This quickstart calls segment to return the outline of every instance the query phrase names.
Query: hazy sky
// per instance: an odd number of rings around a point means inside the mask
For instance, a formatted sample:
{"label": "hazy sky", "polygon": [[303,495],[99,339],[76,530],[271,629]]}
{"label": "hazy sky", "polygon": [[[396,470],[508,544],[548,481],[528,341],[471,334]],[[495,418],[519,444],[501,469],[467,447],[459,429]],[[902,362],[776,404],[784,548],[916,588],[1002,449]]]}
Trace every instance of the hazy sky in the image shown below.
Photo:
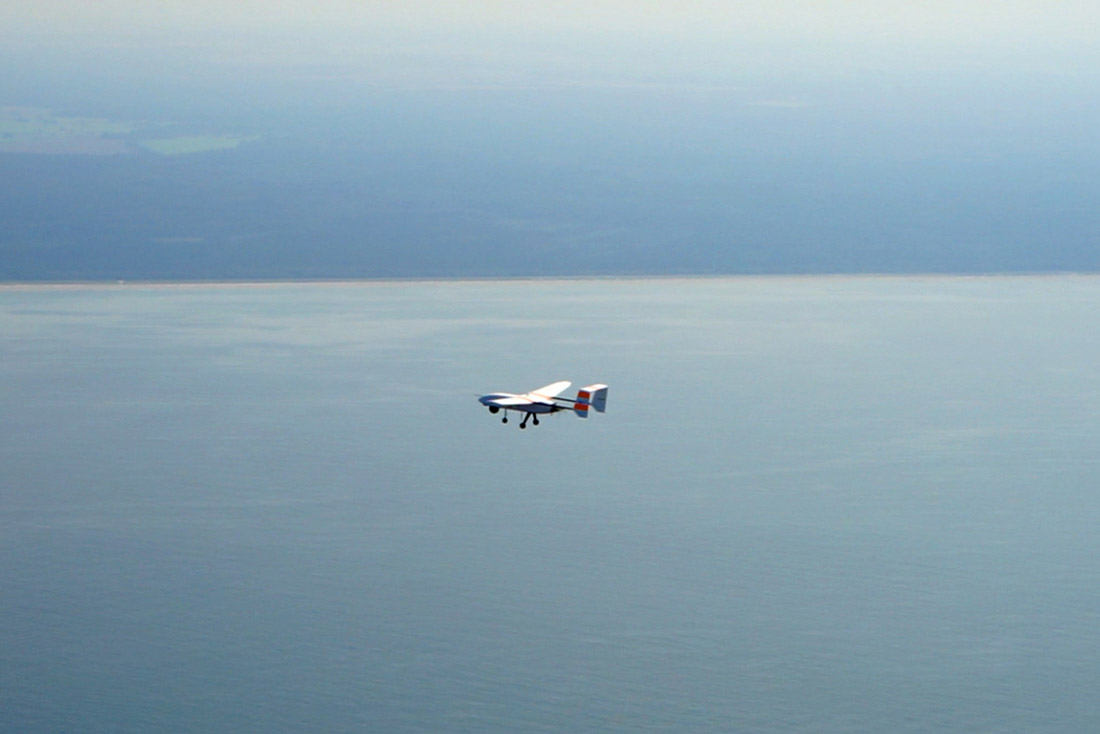
{"label": "hazy sky", "polygon": [[[779,66],[810,62],[843,69],[853,64],[876,63],[888,68],[934,67],[941,63],[1065,65],[1062,69],[1097,58],[1095,34],[1100,24],[1100,6],[1092,2],[955,1],[914,3],[889,0],[836,1],[778,0],[747,2],[654,2],[622,1],[513,2],[485,0],[474,2],[255,2],[112,0],[76,3],[66,0],[43,0],[33,3],[7,3],[0,11],[0,25],[10,43],[22,38],[69,43],[76,34],[89,43],[112,44],[173,41],[182,44],[235,44],[218,34],[230,34],[240,45],[260,38],[289,55],[352,55],[358,37],[362,56],[379,49],[421,51],[507,52],[512,59],[526,57],[531,64],[547,53],[587,60],[595,72],[605,65],[616,66],[615,50],[648,51],[667,63],[681,56],[686,67],[704,75],[719,72],[702,64],[740,57],[749,48]],[[630,62],[645,70],[645,55]]]}
{"label": "hazy sky", "polygon": [[862,96],[872,103],[884,90],[891,95],[964,95],[967,84],[1029,107],[1049,105],[1045,93],[1091,96],[1100,75],[1100,46],[1094,39],[1100,24],[1100,5],[1092,2],[896,2],[892,0],[725,2],[628,2],[624,0],[549,2],[298,2],[241,2],[117,0],[75,3],[64,0],[31,3],[7,3],[0,11],[0,32],[10,60],[29,74],[41,71],[60,77],[159,74],[165,79],[213,76],[246,84],[265,77],[326,82],[341,80],[387,88],[454,91],[608,86],[743,91],[746,103],[794,106],[826,102],[838,92],[831,84],[870,85]]}
{"label": "hazy sky", "polygon": [[866,37],[939,39],[965,43],[980,38],[997,38],[1006,42],[1042,40],[1047,43],[1092,40],[1094,29],[1087,25],[1100,17],[1096,4],[1079,0],[1041,3],[1030,0],[904,2],[899,0],[778,0],[732,3],[722,1],[566,0],[551,2],[484,0],[461,2],[403,2],[370,0],[320,1],[240,0],[230,4],[208,0],[103,0],[81,3],[64,0],[41,0],[35,3],[7,4],[0,12],[3,23],[35,27],[45,32],[138,33],[166,29],[186,31],[220,29],[249,30],[336,30],[350,26],[384,25],[419,30],[433,26],[459,30],[532,28],[542,31],[576,31],[589,29],[618,33],[730,34],[741,38],[759,35],[850,40]]}
{"label": "hazy sky", "polygon": [[1091,2],[895,2],[891,0],[738,2],[512,2],[481,0],[474,2],[241,2],[114,0],[92,3],[45,0],[33,3],[8,3],[0,12],[0,32],[15,67],[63,82],[86,76],[152,76],[167,83],[209,77],[246,85],[256,81],[348,82],[390,89],[461,91],[620,87],[721,91],[737,94],[743,103],[792,107],[836,102],[836,95],[855,93],[866,115],[916,96],[923,104],[961,105],[972,92],[1032,111],[1052,104],[1051,98],[1093,97],[1100,76],[1099,5]]}

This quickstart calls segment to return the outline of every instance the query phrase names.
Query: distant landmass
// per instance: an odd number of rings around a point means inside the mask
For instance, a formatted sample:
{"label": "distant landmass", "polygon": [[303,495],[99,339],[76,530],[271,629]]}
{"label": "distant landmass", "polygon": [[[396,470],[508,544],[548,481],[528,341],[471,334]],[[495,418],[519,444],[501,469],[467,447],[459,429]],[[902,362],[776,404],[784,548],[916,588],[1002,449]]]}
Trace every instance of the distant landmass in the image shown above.
{"label": "distant landmass", "polygon": [[56,115],[46,109],[17,107],[0,107],[0,153],[63,155],[114,155],[148,151],[164,155],[175,155],[232,149],[243,143],[257,138],[226,135],[192,135],[171,134],[171,123],[127,122],[88,117],[69,117]]}
{"label": "distant landmass", "polygon": [[352,109],[334,105],[274,113],[237,107],[191,119],[12,107],[0,108],[0,281],[308,279],[642,274],[1043,272],[1100,270],[1100,216],[1093,159],[1025,144],[987,143],[978,131],[929,129],[922,122],[894,122],[890,134],[861,135],[830,111],[792,102],[715,108],[689,99],[596,95],[583,89],[558,92],[549,112],[536,100],[501,94],[428,95],[376,93]]}

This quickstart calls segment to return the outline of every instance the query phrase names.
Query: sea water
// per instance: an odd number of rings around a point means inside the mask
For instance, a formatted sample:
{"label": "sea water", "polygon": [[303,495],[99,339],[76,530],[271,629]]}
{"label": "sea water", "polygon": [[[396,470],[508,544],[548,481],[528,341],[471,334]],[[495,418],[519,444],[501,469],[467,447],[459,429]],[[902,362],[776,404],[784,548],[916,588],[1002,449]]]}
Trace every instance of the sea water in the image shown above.
{"label": "sea water", "polygon": [[[0,291],[0,724],[4,731],[517,732],[521,731],[1084,732],[1100,727],[1100,353],[1100,278],[770,278],[167,286],[7,287]],[[608,413],[582,420],[563,412],[521,431],[476,403],[481,392],[528,390],[559,379],[610,384]]]}

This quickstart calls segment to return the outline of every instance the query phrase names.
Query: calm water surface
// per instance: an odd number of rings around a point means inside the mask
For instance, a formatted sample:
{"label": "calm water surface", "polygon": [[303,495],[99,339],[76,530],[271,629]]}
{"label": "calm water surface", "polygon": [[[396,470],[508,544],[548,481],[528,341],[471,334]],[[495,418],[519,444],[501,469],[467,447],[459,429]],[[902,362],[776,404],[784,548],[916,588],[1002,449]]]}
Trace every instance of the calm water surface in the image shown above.
{"label": "calm water surface", "polygon": [[[1062,732],[1100,729],[1100,331],[1100,278],[748,279],[0,289],[0,729],[7,731],[254,731],[517,732],[521,731]],[[558,379],[611,384],[608,413],[583,422],[565,413],[522,432],[476,404],[478,392],[527,390]]]}

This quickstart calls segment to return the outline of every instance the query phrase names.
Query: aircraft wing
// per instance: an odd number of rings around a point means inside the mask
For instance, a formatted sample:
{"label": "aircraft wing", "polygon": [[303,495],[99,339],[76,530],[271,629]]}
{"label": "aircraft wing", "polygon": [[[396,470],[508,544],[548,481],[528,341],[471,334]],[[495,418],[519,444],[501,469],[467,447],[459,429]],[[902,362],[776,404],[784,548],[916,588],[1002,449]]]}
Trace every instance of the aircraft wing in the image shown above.
{"label": "aircraft wing", "polygon": [[534,390],[526,394],[524,397],[536,400],[540,399],[547,400],[555,398],[568,388],[572,383],[568,381],[559,381]]}

